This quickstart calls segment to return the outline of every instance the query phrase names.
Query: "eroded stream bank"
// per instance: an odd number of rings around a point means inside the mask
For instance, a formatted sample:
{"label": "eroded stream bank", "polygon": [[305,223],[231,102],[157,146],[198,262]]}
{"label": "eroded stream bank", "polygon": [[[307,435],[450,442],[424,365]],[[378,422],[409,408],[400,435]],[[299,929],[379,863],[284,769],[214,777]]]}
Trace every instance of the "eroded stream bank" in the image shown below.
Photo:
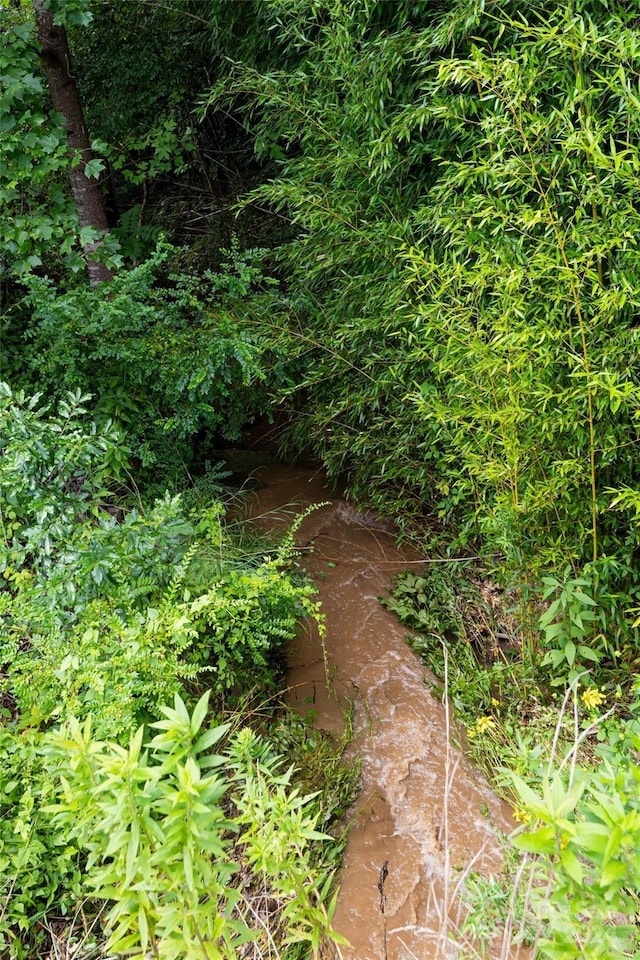
{"label": "eroded stream bank", "polygon": [[460,955],[459,950],[448,954],[444,939],[447,924],[456,924],[455,885],[467,868],[487,872],[498,867],[500,859],[495,827],[508,831],[514,827],[506,809],[449,741],[447,708],[432,696],[425,681],[429,673],[405,641],[406,629],[378,603],[377,597],[387,592],[394,574],[419,558],[396,547],[392,530],[382,522],[357,512],[346,500],[329,495],[321,474],[307,469],[271,464],[254,472],[264,487],[253,495],[251,515],[265,525],[290,524],[294,516],[310,504],[332,500],[304,520],[296,540],[308,550],[307,568],[317,584],[326,621],[326,659],[332,687],[328,692],[322,646],[315,631],[301,637],[289,658],[290,702],[303,714],[312,709],[317,726],[338,733],[343,727],[345,710],[353,703],[357,736],[354,747],[362,762],[362,792],[354,810],[334,925],[352,944],[341,951],[345,960],[426,960]]}

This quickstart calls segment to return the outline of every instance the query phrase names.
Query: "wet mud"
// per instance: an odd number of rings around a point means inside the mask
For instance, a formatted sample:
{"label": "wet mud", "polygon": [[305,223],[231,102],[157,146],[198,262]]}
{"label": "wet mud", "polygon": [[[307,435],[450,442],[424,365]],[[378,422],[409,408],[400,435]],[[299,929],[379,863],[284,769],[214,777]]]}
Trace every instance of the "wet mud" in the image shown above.
{"label": "wet mud", "polygon": [[471,944],[467,953],[460,938],[456,947],[446,937],[462,923],[457,886],[470,870],[493,873],[501,866],[499,831],[509,832],[514,826],[509,809],[499,800],[451,743],[456,724],[446,705],[431,694],[428,671],[405,641],[407,630],[377,600],[389,591],[395,573],[426,560],[407,549],[398,550],[391,525],[358,511],[343,498],[329,495],[321,473],[272,463],[255,471],[263,487],[252,495],[251,515],[267,526],[288,525],[308,504],[331,500],[304,520],[297,536],[308,569],[317,585],[326,621],[325,649],[313,627],[301,635],[289,655],[289,702],[304,715],[311,711],[318,727],[337,733],[342,732],[346,710],[353,710],[356,737],[350,749],[361,760],[362,792],[351,814],[351,823],[334,926],[352,945],[341,949],[344,960],[425,960],[476,955]]}

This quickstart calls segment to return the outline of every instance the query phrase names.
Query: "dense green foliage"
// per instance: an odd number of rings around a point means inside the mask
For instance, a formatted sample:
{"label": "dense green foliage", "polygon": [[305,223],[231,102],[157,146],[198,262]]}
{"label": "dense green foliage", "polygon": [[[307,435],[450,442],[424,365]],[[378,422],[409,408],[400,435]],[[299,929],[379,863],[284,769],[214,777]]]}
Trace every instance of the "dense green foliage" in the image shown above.
{"label": "dense green foliage", "polygon": [[[596,767],[586,769],[575,764],[579,742],[554,766],[550,762],[538,790],[533,790],[519,777],[513,778],[520,800],[531,818],[528,828],[512,841],[517,849],[533,855],[530,866],[535,889],[531,894],[531,911],[537,920],[541,948],[547,956],[591,960],[606,956],[632,956],[637,947],[637,894],[640,887],[640,858],[637,853],[640,836],[640,767],[633,756],[640,743],[640,704],[636,695],[632,708],[632,717],[603,736],[596,750]],[[589,719],[581,724],[580,737],[588,737]],[[543,884],[551,880],[548,890],[542,893]]]}
{"label": "dense green foliage", "polygon": [[[124,955],[147,956],[150,949],[159,960],[196,960],[210,955],[233,960],[244,943],[266,939],[252,918],[251,892],[235,879],[243,865],[267,880],[278,903],[278,925],[283,925],[288,942],[310,942],[317,949],[329,919],[321,898],[327,894],[329,878],[310,867],[307,849],[310,841],[328,839],[315,829],[317,817],[305,811],[309,801],[289,789],[291,774],[249,729],[240,730],[222,755],[211,754],[211,748],[227,733],[225,726],[201,732],[209,695],[203,696],[190,714],[178,696],[174,708],[162,707],[164,718],[151,725],[160,731],[143,749],[143,727],[132,737],[128,747],[96,741],[89,721],[82,726],[74,719],[48,740],[46,751],[61,784],[58,800],[48,808],[55,826],[62,826],[87,854],[88,885],[96,897],[115,902],[107,917],[108,948]],[[229,792],[235,813],[229,816]]]}
{"label": "dense green foliage", "polygon": [[[59,245],[59,252],[69,257],[74,253],[74,237],[77,227],[77,211],[62,186],[67,163],[64,133],[43,97],[43,82],[37,71],[32,51],[34,29],[32,24],[20,22],[5,32],[0,53],[0,64],[3,79],[1,128],[3,139],[3,161],[0,165],[0,203],[5,214],[2,218],[2,258],[0,268],[22,274],[42,264],[43,251]],[[6,216],[10,209],[14,216]]]}
{"label": "dense green foliage", "polygon": [[[418,576],[409,572],[400,575],[393,596],[383,602],[412,630],[409,641],[435,674],[434,694],[448,695],[466,732],[458,728],[455,737],[502,787],[515,805],[514,817],[522,825],[510,840],[514,861],[507,860],[506,877],[473,875],[464,895],[469,911],[460,932],[478,942],[481,957],[496,947],[496,936],[535,945],[534,956],[567,959],[634,956],[638,941],[637,918],[640,864],[637,854],[640,824],[640,767],[637,762],[640,739],[640,685],[637,674],[623,701],[621,682],[629,685],[629,669],[575,670],[562,702],[545,694],[550,685],[565,683],[568,665],[548,656],[531,664],[515,647],[516,636],[509,637],[498,617],[505,609],[479,593],[478,582],[436,567]],[[570,606],[589,609],[579,581],[571,581],[542,618],[550,625],[561,609],[560,623],[568,633],[578,617]],[[523,692],[533,686],[533,697]]]}
{"label": "dense green foliage", "polygon": [[[216,709],[254,688],[272,692],[279,675],[283,644],[294,637],[298,617],[317,615],[310,586],[293,581],[286,571],[291,559],[291,537],[267,557],[242,555],[224,529],[224,506],[219,498],[197,512],[187,512],[179,497],[159,499],[153,506],[132,508],[114,499],[130,464],[122,436],[109,421],[99,427],[90,416],[79,393],[62,400],[55,410],[40,407],[37,397],[14,396],[4,384],[0,401],[0,507],[4,539],[0,601],[0,662],[5,666],[0,682],[3,721],[0,745],[2,772],[0,855],[4,902],[0,928],[1,949],[12,957],[35,956],[43,944],[48,911],[72,915],[80,898],[93,895],[101,874],[84,875],[80,826],[52,816],[56,777],[81,776],[70,751],[62,750],[53,769],[47,759],[50,728],[69,722],[79,738],[82,723],[95,739],[95,746],[85,745],[91,757],[101,748],[98,738],[116,739],[109,749],[118,753],[139,724],[151,720],[174,695],[191,696],[204,687],[214,695]],[[302,830],[296,811],[311,804],[286,791],[287,778],[275,778],[273,761],[264,772],[273,788],[279,826],[290,815]],[[91,777],[83,799],[78,780],[72,791],[77,803],[86,804],[85,821],[111,838],[104,808],[95,804]],[[310,864],[299,846],[301,861],[290,869],[269,859],[262,868],[267,878],[275,868],[274,884],[298,883]],[[321,911],[305,919],[293,911],[291,924],[282,920],[283,937],[299,922],[298,936],[317,937],[327,924]],[[202,905],[201,916],[213,943],[224,934],[216,925],[225,912],[216,898]],[[167,792],[184,767],[191,776],[191,766],[179,752],[171,774],[163,766]],[[307,878],[303,885],[311,910],[316,885]],[[232,828],[214,818],[212,836]],[[250,789],[251,775],[234,772],[234,778]],[[170,948],[191,941],[183,930]],[[207,706],[203,701],[197,715],[201,724]],[[248,812],[242,821],[250,832],[252,819]],[[234,801],[248,803],[250,791]],[[253,739],[253,750],[268,749]],[[232,857],[231,839],[223,841]]]}
{"label": "dense green foliage", "polygon": [[[391,601],[467,728],[468,749],[486,764],[506,765],[528,825],[516,845],[534,858],[529,900],[477,879],[469,928],[484,943],[516,906],[540,957],[632,955],[638,883],[637,739],[640,589],[638,528],[640,53],[636,9],[625,0],[453,0],[279,0],[133,3],[51,0],[57,22],[65,25],[95,156],[88,174],[102,182],[112,227],[100,252],[118,274],[91,291],[83,280],[81,251],[91,236],[81,230],[66,178],[74,157],[48,97],[27,2],[3,6],[0,196],[3,286],[0,422],[0,510],[3,540],[0,603],[0,873],[7,906],[0,910],[0,950],[24,959],[44,950],[51,911],[71,917],[84,897],[107,898],[113,951],[196,957],[201,934],[226,956],[237,955],[250,911],[238,875],[265,875],[277,908],[277,938],[316,945],[327,925],[325,867],[314,874],[307,851],[277,867],[287,823],[305,851],[325,799],[300,801],[269,745],[247,732],[223,734],[219,714],[251,689],[277,690],[282,650],[300,615],[317,615],[310,588],[292,573],[292,537],[270,550],[243,554],[226,521],[218,449],[239,440],[247,423],[278,405],[288,417],[287,450],[314,454],[361,502],[381,507],[446,560],[453,550],[481,559],[470,584],[444,566],[401,576]],[[487,570],[497,584],[491,605],[476,590]],[[217,732],[196,739],[205,720],[204,688]],[[170,797],[195,812],[188,824],[169,810]],[[255,825],[263,818],[268,845],[261,848]]]}
{"label": "dense green foliage", "polygon": [[[281,25],[292,43],[306,48],[305,67],[261,76],[240,67],[233,83],[222,82],[216,96],[249,96],[257,121],[259,148],[285,150],[278,177],[251,195],[289,212],[304,229],[303,236],[283,251],[297,293],[280,322],[291,349],[306,357],[305,373],[292,389],[306,391],[302,438],[310,433],[332,472],[351,471],[354,489],[382,502],[430,510],[455,525],[457,540],[479,539],[503,556],[508,569],[590,560],[614,554],[624,577],[637,543],[624,518],[610,512],[610,490],[635,483],[635,440],[638,264],[633,225],[637,219],[638,125],[635,30],[618,5],[535,3],[523,17],[507,3],[483,21],[480,10],[467,24],[461,7],[418,30],[404,22],[401,4],[392,30],[380,26],[377,4],[328,5],[322,25],[293,6]],[[332,349],[320,349],[329,329]]]}
{"label": "dense green foliage", "polygon": [[219,272],[205,271],[195,278],[174,264],[179,253],[162,243],[144,263],[121,274],[109,286],[90,291],[78,286],[60,292],[47,279],[32,277],[11,326],[7,325],[7,347],[2,364],[25,389],[40,390],[48,397],[59,398],[71,389],[91,393],[95,397],[94,412],[99,422],[111,421],[127,433],[130,449],[142,468],[155,468],[160,458],[165,481],[171,473],[184,476],[185,468],[193,467],[195,435],[236,440],[248,418],[266,410],[265,392],[260,389],[268,365],[276,366],[280,355],[238,322],[250,294],[256,299],[261,287],[268,286],[259,269],[260,250],[221,252],[225,261]]}

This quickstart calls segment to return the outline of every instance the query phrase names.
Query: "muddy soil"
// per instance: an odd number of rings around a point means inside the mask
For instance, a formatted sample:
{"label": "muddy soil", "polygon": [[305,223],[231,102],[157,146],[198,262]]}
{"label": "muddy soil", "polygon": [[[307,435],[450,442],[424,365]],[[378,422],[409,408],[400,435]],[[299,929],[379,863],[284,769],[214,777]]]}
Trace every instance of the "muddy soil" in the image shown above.
{"label": "muddy soil", "polygon": [[357,736],[350,750],[361,758],[362,792],[354,808],[334,926],[352,945],[342,949],[343,960],[427,960],[474,955],[473,949],[447,944],[447,934],[459,927],[461,915],[455,887],[469,870],[491,873],[500,868],[499,831],[509,832],[515,826],[507,809],[454,747],[455,721],[444,704],[430,694],[430,674],[405,641],[407,631],[376,599],[389,591],[395,573],[414,563],[416,570],[426,560],[407,549],[397,549],[392,527],[374,516],[360,513],[342,497],[330,496],[320,472],[269,463],[254,472],[263,487],[252,495],[251,515],[267,526],[289,525],[296,514],[310,504],[331,500],[304,520],[296,540],[304,549],[305,565],[316,581],[326,621],[325,649],[313,628],[302,635],[289,656],[289,702],[304,715],[311,711],[317,726],[339,734],[343,729],[345,712],[352,708]]}

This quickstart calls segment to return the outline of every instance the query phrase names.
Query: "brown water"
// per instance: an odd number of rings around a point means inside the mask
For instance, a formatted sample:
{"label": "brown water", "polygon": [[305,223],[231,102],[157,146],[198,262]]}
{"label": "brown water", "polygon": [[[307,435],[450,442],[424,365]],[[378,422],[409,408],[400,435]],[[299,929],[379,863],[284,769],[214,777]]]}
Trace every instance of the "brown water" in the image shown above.
{"label": "brown water", "polygon": [[406,643],[406,630],[376,599],[388,591],[394,574],[411,564],[425,562],[409,551],[396,549],[392,528],[374,517],[358,513],[346,500],[329,496],[322,475],[309,470],[275,464],[260,468],[255,474],[265,487],[255,494],[251,514],[267,526],[289,523],[306,505],[331,499],[330,505],[319,508],[303,521],[297,540],[308,558],[306,565],[317,585],[326,621],[326,650],[313,629],[301,636],[289,659],[290,703],[303,714],[312,709],[317,726],[337,733],[343,729],[345,710],[353,704],[357,736],[352,748],[362,760],[362,792],[353,812],[334,927],[348,939],[352,947],[341,949],[344,960],[425,960],[475,955],[445,942],[447,930],[455,929],[461,919],[455,886],[470,868],[486,873],[499,869],[500,858],[496,827],[509,832],[514,825],[509,812],[453,746],[449,735],[454,724],[445,705],[430,694],[427,670]]}

